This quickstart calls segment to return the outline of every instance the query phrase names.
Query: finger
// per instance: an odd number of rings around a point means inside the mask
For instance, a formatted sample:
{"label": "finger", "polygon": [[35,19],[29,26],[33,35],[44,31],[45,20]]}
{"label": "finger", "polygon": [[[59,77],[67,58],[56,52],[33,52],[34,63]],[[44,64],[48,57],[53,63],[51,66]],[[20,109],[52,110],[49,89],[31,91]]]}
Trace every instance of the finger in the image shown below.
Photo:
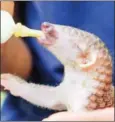
{"label": "finger", "polygon": [[63,112],[62,114],[62,112],[55,114],[54,114],[49,117],[44,119],[43,121],[114,121],[114,108],[108,108],[106,109],[93,111],[91,112],[76,113]]}
{"label": "finger", "polygon": [[47,118],[46,118],[43,120],[41,121],[71,121],[76,120],[76,115],[78,114],[75,114],[67,112],[60,112],[55,114],[54,114],[50,116]]}

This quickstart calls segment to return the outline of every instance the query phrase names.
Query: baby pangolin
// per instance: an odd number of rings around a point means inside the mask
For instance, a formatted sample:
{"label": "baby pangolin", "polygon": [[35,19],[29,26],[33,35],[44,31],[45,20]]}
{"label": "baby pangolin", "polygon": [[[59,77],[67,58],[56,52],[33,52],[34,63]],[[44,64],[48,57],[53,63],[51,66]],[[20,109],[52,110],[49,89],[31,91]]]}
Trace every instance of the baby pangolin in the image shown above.
{"label": "baby pangolin", "polygon": [[[44,47],[52,53],[52,55],[56,57],[64,66],[64,72],[65,74],[60,85],[55,87],[30,83],[29,83],[22,79],[17,76],[9,74],[2,74],[1,77],[2,78],[1,83],[5,88],[6,89],[10,91],[12,95],[21,97],[22,98],[33,104],[50,109],[57,110],[66,110],[76,112],[83,111],[87,111],[94,110],[102,108],[110,107],[114,105],[114,89],[112,85],[112,71],[113,65],[112,58],[107,48],[101,40],[96,36],[88,32],[75,28],[67,26],[58,25],[45,22],[44,22],[41,27],[42,31],[43,32],[45,36],[38,38],[39,42],[44,45]],[[49,43],[45,43],[45,42],[49,41]],[[20,90],[21,87],[21,92]]]}
{"label": "baby pangolin", "polygon": [[[93,78],[91,79],[97,80],[95,81],[99,83],[98,84],[95,88],[94,93],[91,94],[88,98],[89,102],[87,106],[86,104],[86,108],[91,110],[94,109],[98,109],[108,107],[110,107],[114,105],[114,97],[113,92],[114,94],[114,89],[112,85],[112,58],[107,48],[101,40],[96,36],[92,34],[82,30],[71,27],[66,26],[54,25],[49,24],[49,25],[49,27],[46,26],[46,29],[53,28],[54,28],[55,33],[58,32],[57,35],[58,37],[56,42],[52,45],[47,48],[64,64],[66,70],[66,66],[71,68],[74,69],[75,69],[76,74],[79,67],[81,72],[85,72]],[[48,23],[46,23],[42,26],[48,25]],[[43,31],[45,30],[43,27]],[[70,64],[73,63],[73,65]],[[49,36],[51,35],[50,33]]]}

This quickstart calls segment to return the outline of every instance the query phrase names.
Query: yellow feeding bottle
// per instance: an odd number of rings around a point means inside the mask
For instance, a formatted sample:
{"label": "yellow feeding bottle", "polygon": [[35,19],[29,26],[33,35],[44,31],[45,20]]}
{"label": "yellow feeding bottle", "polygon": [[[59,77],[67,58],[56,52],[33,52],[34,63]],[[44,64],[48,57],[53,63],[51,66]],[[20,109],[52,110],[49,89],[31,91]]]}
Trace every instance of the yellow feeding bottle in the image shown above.
{"label": "yellow feeding bottle", "polygon": [[41,30],[37,30],[31,29],[25,26],[20,23],[15,24],[15,23],[12,17],[7,11],[1,10],[1,38],[0,42],[3,43],[4,43],[10,39],[13,35],[17,37],[35,37],[40,38],[38,37],[44,36],[44,34]]}

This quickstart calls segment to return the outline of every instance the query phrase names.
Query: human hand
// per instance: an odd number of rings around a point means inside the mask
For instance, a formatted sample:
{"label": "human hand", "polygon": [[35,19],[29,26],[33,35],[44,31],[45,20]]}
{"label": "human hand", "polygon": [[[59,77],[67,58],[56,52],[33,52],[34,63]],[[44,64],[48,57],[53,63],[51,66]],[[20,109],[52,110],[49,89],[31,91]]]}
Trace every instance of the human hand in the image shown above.
{"label": "human hand", "polygon": [[114,108],[105,108],[107,109],[93,111],[93,112],[76,113],[75,115],[75,113],[67,112],[61,112],[54,114],[47,118],[42,121],[114,121]]}

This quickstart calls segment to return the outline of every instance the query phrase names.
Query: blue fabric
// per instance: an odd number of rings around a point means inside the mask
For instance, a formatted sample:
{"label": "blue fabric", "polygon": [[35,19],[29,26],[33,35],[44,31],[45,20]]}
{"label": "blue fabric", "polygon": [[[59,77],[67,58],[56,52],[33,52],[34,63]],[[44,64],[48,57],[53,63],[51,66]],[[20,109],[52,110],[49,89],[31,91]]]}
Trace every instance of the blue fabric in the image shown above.
{"label": "blue fabric", "polygon": [[[47,21],[58,24],[68,25],[80,28],[93,33],[100,37],[106,43],[112,54],[113,56],[114,50],[114,2],[62,2],[60,1],[56,2],[52,2],[32,1],[30,2],[26,2],[25,11],[25,22],[27,26],[32,28],[39,29],[42,22]],[[63,67],[58,60],[45,49],[41,46],[39,44],[34,38],[28,38],[26,42],[30,49],[32,53],[33,57],[33,71],[30,77],[30,79],[34,82],[44,84],[48,84],[54,86],[59,84],[60,83],[63,76]],[[44,109],[38,108],[25,101],[20,98],[16,98],[10,95],[9,94],[4,104],[2,111],[2,120],[24,120],[22,121],[32,120],[34,121],[41,120],[46,117],[55,112]]]}

